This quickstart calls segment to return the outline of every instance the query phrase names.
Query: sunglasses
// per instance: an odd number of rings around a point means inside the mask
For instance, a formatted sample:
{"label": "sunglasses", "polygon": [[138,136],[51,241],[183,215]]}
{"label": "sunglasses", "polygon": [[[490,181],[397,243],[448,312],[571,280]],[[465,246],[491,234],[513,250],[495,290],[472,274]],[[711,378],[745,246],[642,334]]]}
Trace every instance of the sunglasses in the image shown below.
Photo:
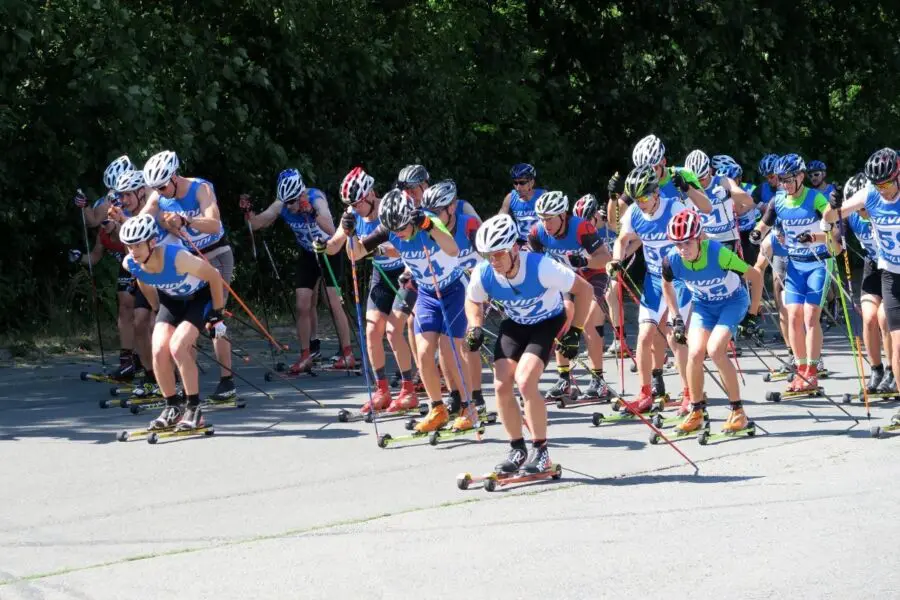
{"label": "sunglasses", "polygon": [[531,182],[533,180],[529,179],[526,179],[522,180],[514,180],[513,183],[514,186],[524,186]]}
{"label": "sunglasses", "polygon": [[778,176],[778,181],[782,183],[792,183],[796,182],[798,176],[794,175],[789,175],[791,176]]}
{"label": "sunglasses", "polygon": [[884,190],[888,188],[895,183],[896,179],[893,178],[882,182],[873,183],[878,190]]}
{"label": "sunglasses", "polygon": [[170,180],[165,183],[159,186],[155,186],[153,189],[158,192],[159,192],[167,188],[171,182],[171,180]]}
{"label": "sunglasses", "polygon": [[422,183],[400,182],[397,188],[403,191],[410,190],[422,185]]}
{"label": "sunglasses", "polygon": [[813,171],[809,173],[811,178],[812,177],[820,177],[825,175],[825,171]]}
{"label": "sunglasses", "polygon": [[646,203],[652,200],[655,194],[651,193],[645,195],[634,198],[636,202],[642,203]]}

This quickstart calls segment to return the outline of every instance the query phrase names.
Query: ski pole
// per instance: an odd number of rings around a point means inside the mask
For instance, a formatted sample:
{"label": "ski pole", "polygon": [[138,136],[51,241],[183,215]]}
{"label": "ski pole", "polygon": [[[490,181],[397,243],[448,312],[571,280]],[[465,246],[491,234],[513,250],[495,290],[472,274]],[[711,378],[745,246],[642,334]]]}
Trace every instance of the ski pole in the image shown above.
{"label": "ski pole", "polygon": [[[90,254],[90,247],[84,211],[82,208],[81,214],[83,229],[84,240],[86,248],[86,254],[91,285],[94,308],[95,323],[97,332],[99,346],[101,354],[101,361],[104,374],[107,368],[101,331],[100,319],[99,315],[100,309],[99,297],[97,292]],[[78,193],[83,194],[79,188]]]}
{"label": "ski pole", "polygon": [[[271,400],[275,398],[270,394],[266,392],[238,373],[234,369],[230,369],[235,377],[258,392],[262,394]],[[223,367],[222,363],[218,361],[214,354],[211,354],[195,343],[194,349],[219,366]],[[248,362],[245,357],[240,355],[232,349],[231,352],[235,357],[244,359],[244,362]],[[212,340],[212,336],[201,333],[205,338]]]}
{"label": "ski pole", "polygon": [[[362,312],[359,291],[356,262],[353,250],[353,241],[351,237],[348,241],[347,247],[351,264],[353,287],[357,318],[358,334],[363,341],[365,339],[363,327]],[[375,409],[372,394],[372,386],[369,361],[368,358],[367,348],[363,348],[361,355],[363,362],[363,368],[365,375],[368,398],[368,403],[369,411],[372,416],[372,420],[377,440],[378,438],[377,412]]]}
{"label": "ski pole", "polygon": [[[314,402],[320,407],[324,408],[323,404],[317,400],[307,392],[293,383],[289,377],[277,371],[272,371],[273,375],[285,383],[310,400]],[[248,362],[264,369],[268,368],[259,361],[253,358],[249,351],[237,344],[232,340],[230,340],[233,347],[240,351],[243,355],[237,355],[244,359],[244,362]]]}

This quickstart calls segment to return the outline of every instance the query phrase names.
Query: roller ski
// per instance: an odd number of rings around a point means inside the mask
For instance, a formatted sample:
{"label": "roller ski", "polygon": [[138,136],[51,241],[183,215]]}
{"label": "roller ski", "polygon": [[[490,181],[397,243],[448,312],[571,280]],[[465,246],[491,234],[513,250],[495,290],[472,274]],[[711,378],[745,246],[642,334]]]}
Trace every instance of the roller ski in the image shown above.
{"label": "roller ski", "polygon": [[756,434],[756,424],[748,419],[742,408],[738,406],[731,411],[731,413],[719,433],[711,433],[708,426],[698,437],[698,444],[705,445],[729,438],[742,437],[754,437]]}
{"label": "roller ski", "polygon": [[663,410],[666,402],[665,397],[655,398],[650,394],[650,390],[644,389],[638,397],[632,401],[617,401],[613,408],[615,409],[617,405],[621,407],[620,411],[608,415],[598,412],[593,413],[591,418],[592,424],[596,427],[606,424],[629,421],[640,420],[635,413],[643,415],[650,419]]}
{"label": "roller ski", "polygon": [[888,369],[881,373],[873,370],[866,385],[866,389],[861,391],[856,395],[845,393],[842,398],[844,404],[849,404],[855,399],[864,403],[867,397],[869,401],[900,401],[900,392],[898,392],[892,371]]}
{"label": "roller ski", "polygon": [[417,414],[423,417],[429,413],[428,403],[419,403],[417,394],[413,391],[413,386],[411,382],[406,382],[401,387],[400,394],[393,400],[386,387],[377,389],[373,396],[371,405],[367,402],[357,411],[349,411],[342,409],[338,412],[338,422],[348,422],[362,420],[369,423],[374,421],[372,408],[374,408],[374,415],[380,419],[385,418],[402,416],[412,414]]}
{"label": "roller ski", "polygon": [[586,405],[609,403],[615,398],[619,401],[619,396],[610,388],[608,384],[601,376],[592,376],[591,382],[588,388],[581,395],[574,393],[569,396],[562,396],[556,402],[556,406],[561,409],[570,408]]}
{"label": "roller ski", "polygon": [[137,376],[141,376],[143,372],[135,373],[132,369],[130,375],[121,378],[115,377],[118,372],[107,374],[100,373],[80,372],[80,378],[83,381],[90,381],[109,384],[129,384]]}
{"label": "roller ski", "polygon": [[[680,419],[678,423],[672,431],[672,440],[696,437],[709,429],[709,417],[705,402],[697,405],[693,405],[687,415]],[[655,445],[659,443],[662,439],[658,433],[652,432],[650,438],[650,444]],[[660,415],[657,414],[653,419],[654,425],[656,420]]]}
{"label": "roller ski", "polygon": [[363,373],[358,365],[360,360],[351,355],[334,355],[327,364],[320,365],[315,369],[322,372],[339,373],[359,376]]}
{"label": "roller ski", "polygon": [[900,412],[899,412],[892,416],[890,424],[886,426],[876,426],[870,429],[870,433],[873,438],[879,438],[884,436],[887,434],[896,434],[896,432],[900,431]]}
{"label": "roller ski", "polygon": [[494,492],[498,487],[546,479],[559,480],[562,475],[562,465],[554,464],[550,459],[546,445],[539,448],[533,448],[531,454],[526,461],[525,452],[521,449],[515,448],[511,449],[507,459],[495,467],[494,471],[479,477],[473,477],[468,473],[460,474],[457,478],[457,487],[462,490],[467,490],[470,484],[480,482],[484,490],[488,492]]}
{"label": "roller ski", "polygon": [[314,369],[314,356],[307,351],[303,351],[297,361],[288,367],[284,362],[280,362],[276,363],[274,371],[267,371],[264,376],[266,382],[276,381],[282,379],[290,379],[299,377],[303,375],[316,376]]}
{"label": "roller ski", "polygon": [[793,355],[791,355],[789,364],[782,364],[782,366],[766,373],[762,377],[764,382],[773,382],[786,380],[790,377],[792,378],[794,373],[796,372],[796,363]]}
{"label": "roller ski", "polygon": [[820,397],[825,395],[824,388],[818,386],[818,376],[816,366],[800,365],[795,376],[791,381],[788,388],[785,392],[770,391],[766,393],[766,400],[772,402],[779,402],[784,399],[785,400],[800,398]]}
{"label": "roller ski", "polygon": [[558,404],[563,401],[563,404],[569,404],[575,402],[579,396],[578,392],[571,380],[571,375],[568,379],[560,375],[553,386],[546,394],[544,398],[546,404]]}
{"label": "roller ski", "polygon": [[[201,400],[200,407],[211,409],[230,408],[241,409],[245,408],[247,404],[246,400],[234,396],[234,397],[223,399],[218,399],[210,397]],[[165,406],[165,400],[160,397],[140,404],[131,404],[128,408],[132,414],[137,415],[147,410],[151,410],[157,408],[161,408]]]}

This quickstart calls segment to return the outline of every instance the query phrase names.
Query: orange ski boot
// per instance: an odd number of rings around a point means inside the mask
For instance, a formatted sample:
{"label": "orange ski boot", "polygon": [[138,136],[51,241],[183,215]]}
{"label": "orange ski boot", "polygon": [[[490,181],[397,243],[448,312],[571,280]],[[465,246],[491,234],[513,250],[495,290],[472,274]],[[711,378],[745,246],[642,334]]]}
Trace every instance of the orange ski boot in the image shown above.
{"label": "orange ski boot", "polygon": [[415,431],[419,433],[427,433],[435,431],[446,425],[449,421],[449,416],[446,405],[442,402],[432,404],[430,411],[424,419],[416,424]]}
{"label": "orange ski boot", "polygon": [[722,433],[735,433],[747,428],[749,424],[749,420],[744,411],[741,405],[736,406],[732,404],[733,408],[727,420],[722,428]]}
{"label": "orange ski boot", "polygon": [[461,408],[460,414],[454,421],[451,428],[456,431],[468,430],[474,428],[478,422],[478,415],[474,403],[470,402]]}
{"label": "orange ski boot", "polygon": [[706,403],[691,404],[691,410],[682,422],[675,426],[675,431],[679,434],[687,434],[695,432],[704,427],[706,420]]}

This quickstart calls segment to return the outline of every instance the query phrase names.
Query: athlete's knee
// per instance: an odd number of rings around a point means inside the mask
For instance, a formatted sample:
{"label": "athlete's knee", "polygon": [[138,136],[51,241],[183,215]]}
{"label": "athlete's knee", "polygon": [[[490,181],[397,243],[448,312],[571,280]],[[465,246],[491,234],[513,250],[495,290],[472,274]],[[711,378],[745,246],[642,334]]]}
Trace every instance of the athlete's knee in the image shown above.
{"label": "athlete's knee", "polygon": [[701,345],[693,345],[688,348],[688,352],[687,359],[689,363],[695,364],[699,362],[701,363],[705,360],[707,348]]}

